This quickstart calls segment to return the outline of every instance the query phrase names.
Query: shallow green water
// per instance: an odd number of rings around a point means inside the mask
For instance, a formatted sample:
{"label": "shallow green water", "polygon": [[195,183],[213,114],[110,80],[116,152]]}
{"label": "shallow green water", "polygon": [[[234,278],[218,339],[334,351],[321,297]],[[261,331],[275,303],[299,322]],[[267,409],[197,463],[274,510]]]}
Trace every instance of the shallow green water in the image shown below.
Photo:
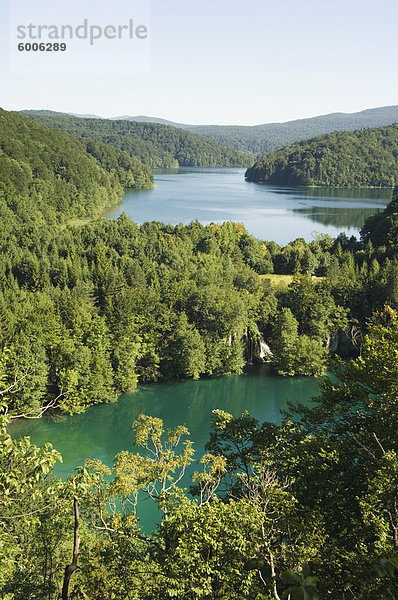
{"label": "shallow green water", "polygon": [[[113,457],[119,450],[132,448],[133,434],[130,427],[135,418],[141,413],[161,417],[168,428],[184,423],[191,432],[197,459],[201,457],[208,439],[212,410],[218,408],[238,416],[246,409],[260,421],[280,422],[280,409],[285,408],[288,400],[307,401],[319,391],[319,380],[311,378],[285,378],[269,375],[267,366],[250,368],[245,374],[213,379],[162,384],[142,385],[135,394],[123,395],[117,403],[100,405],[91,408],[83,414],[54,421],[44,418],[40,420],[14,423],[12,429],[13,436],[30,435],[33,442],[40,445],[49,441],[62,453],[64,462],[57,467],[56,474],[65,479],[75,467],[83,463],[86,458],[99,458],[108,465],[112,465]],[[152,504],[144,501],[139,506],[139,514],[146,529],[150,529],[156,522],[157,515]]]}
{"label": "shallow green water", "polygon": [[285,244],[300,236],[311,242],[313,232],[327,233],[335,237],[341,232],[351,235],[357,235],[366,218],[386,205],[391,199],[391,189],[357,189],[286,187],[249,183],[244,180],[245,169],[230,168],[220,169],[187,168],[160,170],[155,171],[155,189],[146,191],[133,191],[126,194],[121,205],[108,213],[108,218],[117,218],[123,211],[138,223],[154,220],[172,224],[188,223],[196,219],[203,223],[231,220],[244,223],[249,232],[259,238]]}

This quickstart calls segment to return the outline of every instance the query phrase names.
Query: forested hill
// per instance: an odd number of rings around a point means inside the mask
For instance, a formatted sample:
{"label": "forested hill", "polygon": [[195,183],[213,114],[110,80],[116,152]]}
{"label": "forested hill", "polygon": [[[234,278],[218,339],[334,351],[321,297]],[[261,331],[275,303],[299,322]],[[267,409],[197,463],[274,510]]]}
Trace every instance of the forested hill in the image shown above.
{"label": "forested hill", "polygon": [[162,124],[132,122],[125,120],[116,120],[84,118],[48,111],[23,111],[30,117],[52,127],[60,129],[78,137],[89,138],[104,142],[119,150],[125,151],[131,156],[137,157],[152,168],[185,166],[198,167],[240,167],[249,166],[253,161],[253,154],[243,153],[214,141],[193,133]]}
{"label": "forested hill", "polygon": [[257,155],[281,148],[292,143],[335,131],[344,131],[385,126],[398,122],[398,106],[388,106],[368,109],[357,113],[334,113],[279,123],[269,123],[252,126],[222,125],[194,125],[177,123],[150,116],[125,116],[116,118],[134,121],[153,122],[161,122],[199,134],[241,151],[249,151]]}
{"label": "forested hill", "polygon": [[149,188],[153,186],[153,178],[150,169],[139,161],[102,143],[80,139],[43,125],[17,113],[0,110],[0,207],[3,224],[12,227],[16,220],[28,222],[37,219],[44,219],[49,223],[61,222],[73,218],[91,217],[98,213],[101,209],[118,201],[126,187]]}
{"label": "forested hill", "polygon": [[252,168],[247,169],[246,175],[247,181],[286,185],[353,187],[394,187],[398,179],[398,123],[386,127],[350,132],[337,132],[316,137],[305,142],[299,142],[259,158]]}
{"label": "forested hill", "polygon": [[255,154],[266,153],[283,147],[294,142],[308,139],[318,135],[338,131],[347,131],[365,128],[371,128],[388,125],[398,122],[398,106],[371,109],[352,114],[344,113],[335,113],[280,123],[271,123],[247,127],[239,126],[198,126],[191,130],[224,144],[230,145],[236,149],[249,151]]}

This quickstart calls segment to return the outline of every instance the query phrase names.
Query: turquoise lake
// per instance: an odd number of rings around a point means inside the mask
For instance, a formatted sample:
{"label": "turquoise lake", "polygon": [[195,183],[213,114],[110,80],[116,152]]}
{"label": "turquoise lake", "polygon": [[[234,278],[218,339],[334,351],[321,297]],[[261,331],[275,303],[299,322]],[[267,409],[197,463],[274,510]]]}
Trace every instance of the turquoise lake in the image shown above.
{"label": "turquoise lake", "polygon": [[[123,395],[116,403],[98,405],[90,408],[83,414],[59,417],[55,421],[46,417],[39,420],[15,422],[12,427],[13,436],[30,435],[34,443],[40,445],[49,441],[62,453],[63,461],[56,468],[56,474],[65,480],[75,467],[82,464],[86,458],[99,458],[108,465],[112,465],[115,454],[121,450],[132,449],[133,437],[131,425],[136,417],[141,413],[163,418],[166,428],[184,424],[189,428],[196,452],[195,459],[199,460],[204,453],[209,434],[212,410],[221,409],[238,416],[247,409],[259,422],[268,421],[279,423],[281,419],[280,410],[286,408],[288,400],[307,402],[319,392],[319,380],[312,378],[286,378],[270,375],[268,367],[250,367],[244,374],[212,379],[171,383],[141,385],[136,393]],[[142,500],[138,507],[138,513],[146,530],[150,530],[156,523],[158,516],[152,502]],[[189,474],[199,467],[193,465],[183,483],[189,487]]]}

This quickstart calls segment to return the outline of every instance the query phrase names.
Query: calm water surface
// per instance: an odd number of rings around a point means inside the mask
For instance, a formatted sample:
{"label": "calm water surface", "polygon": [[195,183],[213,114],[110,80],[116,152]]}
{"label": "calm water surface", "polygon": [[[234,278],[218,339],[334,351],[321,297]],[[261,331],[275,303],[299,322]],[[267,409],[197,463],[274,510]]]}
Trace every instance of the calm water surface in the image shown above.
{"label": "calm water surface", "polygon": [[[35,421],[13,423],[12,431],[14,436],[29,435],[34,443],[40,445],[49,441],[62,453],[64,462],[56,467],[56,474],[66,479],[73,469],[83,463],[86,458],[98,458],[111,467],[115,453],[123,449],[131,449],[133,440],[132,423],[137,416],[142,413],[162,418],[168,428],[184,423],[190,431],[196,453],[195,459],[200,459],[209,436],[209,430],[213,408],[218,408],[238,416],[246,409],[260,421],[281,422],[280,410],[286,407],[288,400],[307,401],[318,393],[320,381],[313,378],[285,378],[269,375],[267,366],[249,368],[245,374],[213,379],[163,384],[141,385],[136,393],[123,395],[117,403],[100,405],[90,408],[83,414],[62,418],[56,421],[45,418]],[[150,530],[156,522],[158,516],[152,504],[143,500],[139,505],[138,513],[146,530]],[[185,484],[190,485],[187,477]]]}
{"label": "calm water surface", "polygon": [[221,223],[227,220],[243,222],[250,233],[260,239],[276,241],[282,245],[299,237],[311,240],[314,232],[327,233],[336,237],[341,231],[350,236],[356,235],[367,217],[385,206],[391,200],[391,190],[382,189],[295,188],[271,186],[246,182],[244,178],[245,169],[220,169],[180,168],[155,171],[155,189],[147,191],[131,191],[125,195],[122,204],[107,214],[109,218],[117,218],[123,211],[138,223],[155,220],[175,225],[179,223],[186,224],[196,219],[205,224],[210,222]]}

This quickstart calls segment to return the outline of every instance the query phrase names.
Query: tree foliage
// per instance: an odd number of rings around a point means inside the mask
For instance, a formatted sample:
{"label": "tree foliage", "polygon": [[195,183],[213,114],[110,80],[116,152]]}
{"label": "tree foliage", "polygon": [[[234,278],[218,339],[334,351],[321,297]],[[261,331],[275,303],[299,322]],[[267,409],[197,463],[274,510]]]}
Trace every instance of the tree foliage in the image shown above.
{"label": "tree foliage", "polygon": [[125,120],[115,120],[84,118],[80,118],[60,113],[49,113],[45,111],[27,111],[28,116],[51,127],[59,129],[80,138],[87,138],[105,143],[118,150],[122,150],[131,156],[136,157],[151,167],[164,167],[171,168],[179,166],[204,167],[223,167],[246,166],[251,163],[253,156],[248,153],[241,152],[200,135],[162,124],[137,122]]}
{"label": "tree foliage", "polygon": [[348,132],[335,132],[292,145],[260,157],[252,167],[246,171],[246,180],[272,184],[314,186],[356,187],[381,187],[392,188],[396,185],[398,178],[397,156],[398,150],[398,125],[394,124],[386,127]]}
{"label": "tree foliage", "polygon": [[[72,478],[73,486],[54,482],[48,477],[57,455],[51,448],[36,449],[27,439],[15,442],[3,432],[1,543],[2,572],[0,581],[3,597],[14,600],[24,597],[55,599],[62,585],[63,569],[54,565],[66,565],[72,542],[72,496],[77,497],[81,511],[79,568],[72,574],[70,598],[118,600],[175,598],[180,599],[228,600],[234,598],[294,599],[331,597],[344,600],[348,591],[353,598],[387,600],[397,595],[398,537],[397,487],[398,475],[396,421],[398,314],[388,306],[370,327],[361,356],[347,364],[338,363],[334,380],[325,380],[321,395],[310,405],[292,405],[295,421],[288,414],[281,425],[259,423],[247,413],[237,417],[215,410],[209,444],[198,471],[192,475],[194,497],[187,493],[184,477],[194,457],[188,431],[183,425],[166,432],[160,419],[142,415],[135,421],[135,451],[123,451],[116,457],[113,470],[96,460],[88,460]],[[144,494],[157,503],[162,515],[157,531],[150,534],[141,531],[136,509]],[[27,508],[27,491],[34,502]],[[18,513],[19,519],[7,521]]]}
{"label": "tree foliage", "polygon": [[[67,134],[45,126],[17,113],[13,113],[0,110],[0,209],[2,218],[9,229],[16,223],[32,222],[32,216],[37,222],[52,224],[74,218],[82,218],[95,216],[104,208],[120,201],[125,187],[146,188],[153,187],[153,178],[149,168],[137,160],[100,142],[78,139]],[[27,271],[32,274],[39,269],[39,265],[31,263],[26,265]]]}
{"label": "tree foliage", "polygon": [[177,125],[181,127],[242,151],[249,151],[257,155],[273,151],[301,140],[306,140],[315,136],[336,131],[346,131],[379,127],[392,124],[398,122],[398,106],[392,106],[366,110],[353,114],[337,113],[290,121],[283,123],[272,123],[250,126],[225,125],[221,126],[209,125]]}

